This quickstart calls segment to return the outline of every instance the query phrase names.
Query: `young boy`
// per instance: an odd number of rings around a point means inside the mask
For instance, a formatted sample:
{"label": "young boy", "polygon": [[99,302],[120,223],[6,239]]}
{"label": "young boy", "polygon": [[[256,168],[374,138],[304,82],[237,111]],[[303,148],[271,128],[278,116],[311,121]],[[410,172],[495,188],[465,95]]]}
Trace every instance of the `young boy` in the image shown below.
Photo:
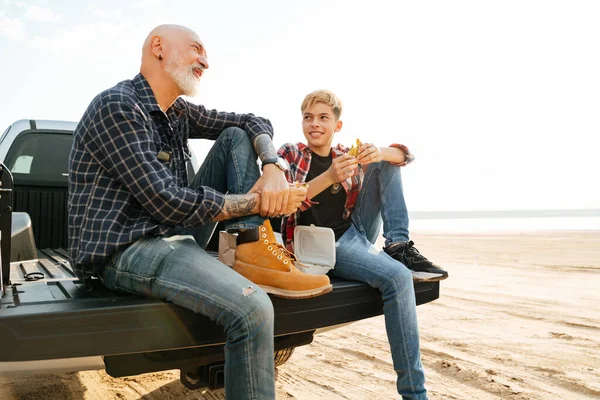
{"label": "young boy", "polygon": [[[291,165],[287,176],[288,181],[309,182],[307,197],[297,213],[282,219],[282,232],[287,248],[293,252],[293,233],[296,225],[311,225],[330,227],[334,231],[336,240],[336,262],[334,274],[344,278],[366,282],[382,291],[387,334],[391,349],[394,368],[397,373],[397,391],[406,399],[427,399],[421,362],[413,280],[437,281],[447,278],[448,274],[419,253],[408,238],[408,216],[404,199],[399,167],[410,163],[414,157],[403,144],[380,149],[370,143],[361,144],[356,157],[348,153],[349,149],[341,145],[332,148],[333,135],[342,128],[341,114],[343,105],[334,94],[323,89],[308,94],[301,105],[303,133],[308,144],[284,144],[277,153]],[[375,248],[374,244],[379,234],[382,223],[385,241],[384,251]]]}

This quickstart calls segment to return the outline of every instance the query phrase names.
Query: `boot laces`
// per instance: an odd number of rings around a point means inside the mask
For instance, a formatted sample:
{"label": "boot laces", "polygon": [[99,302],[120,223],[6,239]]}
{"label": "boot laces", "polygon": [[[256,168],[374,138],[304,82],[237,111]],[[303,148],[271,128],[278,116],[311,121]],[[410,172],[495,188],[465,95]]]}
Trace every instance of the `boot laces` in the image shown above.
{"label": "boot laces", "polygon": [[288,264],[291,260],[293,266],[293,262],[297,260],[295,255],[291,252],[284,246],[281,244],[276,242],[272,242],[265,240],[265,242],[268,246],[268,250],[271,251],[273,255],[277,256],[278,259],[283,261],[284,264]]}
{"label": "boot laces", "polygon": [[291,261],[293,266],[297,259],[295,255],[291,252],[283,245],[275,241],[270,241],[270,238],[267,233],[267,228],[263,226],[260,231],[264,232],[261,235],[262,239],[267,246],[267,249],[272,252],[272,254],[278,258],[278,260],[283,260],[283,263],[287,265]]}

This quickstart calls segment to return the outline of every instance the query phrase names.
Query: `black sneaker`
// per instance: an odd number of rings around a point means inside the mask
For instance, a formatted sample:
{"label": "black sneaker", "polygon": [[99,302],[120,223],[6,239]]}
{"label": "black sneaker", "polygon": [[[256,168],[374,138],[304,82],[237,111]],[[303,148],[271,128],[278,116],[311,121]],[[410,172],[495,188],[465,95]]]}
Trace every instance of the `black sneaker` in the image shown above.
{"label": "black sneaker", "polygon": [[427,281],[429,282],[440,281],[448,278],[448,272],[442,269],[438,266],[425,258],[414,246],[413,240],[405,243],[397,243],[385,248],[383,250],[393,258],[399,261],[412,271],[414,281]]}

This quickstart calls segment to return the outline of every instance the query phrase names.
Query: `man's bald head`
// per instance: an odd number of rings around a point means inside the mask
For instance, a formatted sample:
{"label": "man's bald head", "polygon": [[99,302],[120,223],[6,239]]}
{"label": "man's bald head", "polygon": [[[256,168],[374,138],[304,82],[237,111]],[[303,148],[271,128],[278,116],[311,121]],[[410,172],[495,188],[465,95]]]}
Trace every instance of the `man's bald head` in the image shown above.
{"label": "man's bald head", "polygon": [[198,84],[204,70],[208,68],[208,62],[204,46],[196,33],[189,28],[179,25],[161,25],[154,28],[145,39],[142,49],[142,59],[141,72],[147,79],[151,76],[167,84],[170,80],[181,94],[192,95],[196,92]]}
{"label": "man's bald head", "polygon": [[186,39],[190,39],[199,41],[198,35],[190,29],[184,26],[172,24],[164,24],[156,27],[149,33],[144,42],[142,50],[143,55],[151,50],[153,38],[160,38],[167,44],[172,44],[180,42]]}

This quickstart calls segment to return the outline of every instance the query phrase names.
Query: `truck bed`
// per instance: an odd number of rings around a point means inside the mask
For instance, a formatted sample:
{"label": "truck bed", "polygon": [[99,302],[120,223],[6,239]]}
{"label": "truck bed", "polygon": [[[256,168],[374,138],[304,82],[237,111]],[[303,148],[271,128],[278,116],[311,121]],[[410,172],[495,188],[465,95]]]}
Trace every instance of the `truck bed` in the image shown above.
{"label": "truck bed", "polygon": [[[0,342],[2,346],[0,361],[6,362],[93,356],[103,356],[166,351],[221,344],[225,341],[224,331],[208,318],[167,302],[109,291],[98,280],[94,280],[92,290],[86,291],[71,269],[64,250],[38,250],[38,260],[11,263],[11,285],[7,286],[6,295],[0,299]],[[275,336],[280,338],[305,331],[311,335],[314,330],[380,315],[383,307],[380,293],[366,284],[332,277],[333,291],[325,295],[309,299],[297,300],[272,297],[275,310]],[[417,304],[427,303],[439,298],[439,282],[415,284]]]}

